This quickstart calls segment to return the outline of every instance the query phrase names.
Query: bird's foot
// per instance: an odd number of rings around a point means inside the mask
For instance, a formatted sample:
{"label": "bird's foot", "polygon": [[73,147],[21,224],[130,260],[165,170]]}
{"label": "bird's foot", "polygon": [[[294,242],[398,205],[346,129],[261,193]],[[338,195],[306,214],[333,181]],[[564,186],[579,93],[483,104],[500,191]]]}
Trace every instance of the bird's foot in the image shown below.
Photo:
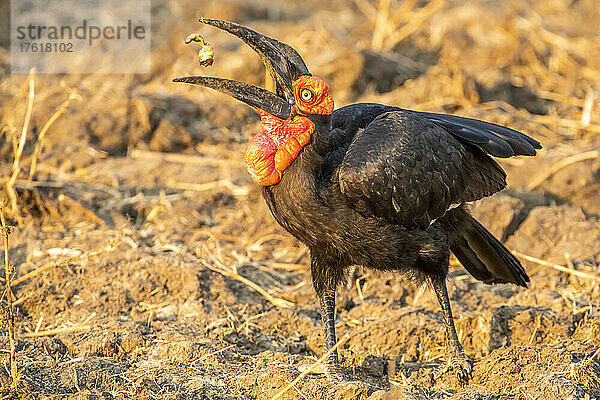
{"label": "bird's foot", "polygon": [[328,379],[334,381],[342,381],[346,380],[346,378],[339,363],[335,364],[327,364],[326,366],[326,370],[325,372]]}
{"label": "bird's foot", "polygon": [[448,355],[446,362],[438,368],[433,377],[434,380],[436,381],[443,375],[448,372],[455,372],[459,382],[462,386],[466,385],[472,377],[472,373],[473,369],[471,363],[462,350],[461,352],[454,352]]}

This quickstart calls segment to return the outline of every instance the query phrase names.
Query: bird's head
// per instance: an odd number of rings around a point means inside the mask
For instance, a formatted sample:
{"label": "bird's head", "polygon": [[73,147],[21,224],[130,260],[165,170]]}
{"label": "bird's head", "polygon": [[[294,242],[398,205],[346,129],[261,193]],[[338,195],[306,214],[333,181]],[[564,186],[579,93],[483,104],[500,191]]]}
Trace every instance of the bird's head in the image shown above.
{"label": "bird's head", "polygon": [[212,77],[194,76],[174,79],[175,82],[182,82],[205,86],[229,94],[235,98],[257,109],[261,117],[262,130],[250,140],[244,154],[244,162],[255,183],[262,186],[268,186],[276,184],[280,181],[284,170],[290,165],[310,139],[316,124],[311,120],[311,116],[331,115],[335,106],[327,84],[319,78],[310,74],[302,58],[292,47],[233,22],[211,19],[201,18],[200,22],[222,29],[240,38],[257,52],[275,82],[275,92],[241,82]]}

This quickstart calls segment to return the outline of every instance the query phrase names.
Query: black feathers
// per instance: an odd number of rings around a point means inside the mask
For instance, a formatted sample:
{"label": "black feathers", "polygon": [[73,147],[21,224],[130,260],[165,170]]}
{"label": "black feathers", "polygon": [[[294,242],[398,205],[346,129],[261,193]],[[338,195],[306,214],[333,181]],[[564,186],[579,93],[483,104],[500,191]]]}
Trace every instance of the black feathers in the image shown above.
{"label": "black feathers", "polygon": [[416,113],[399,109],[393,109],[379,115],[353,136],[338,170],[339,185],[349,204],[363,215],[381,217],[392,223],[411,228],[416,226],[426,229],[432,221],[440,217],[452,206],[491,195],[505,187],[505,175],[501,168],[477,147],[485,145],[505,154],[513,151],[506,141],[498,142],[482,135],[494,136],[490,133],[466,131],[470,140],[464,144],[449,131]]}
{"label": "black feathers", "polygon": [[511,157],[517,155],[525,155],[532,156],[536,154],[535,150],[541,148],[540,143],[533,139],[515,130],[491,123],[453,115],[421,112],[413,112],[419,116],[434,122],[442,127],[452,134],[469,143],[477,146],[492,156],[504,158]]}
{"label": "black feathers", "polygon": [[446,226],[450,230],[455,230],[455,238],[451,244],[451,249],[461,263],[475,278],[488,283],[503,283],[510,282],[525,287],[530,280],[517,258],[497,239],[478,222],[463,210],[457,210],[447,217],[446,225],[456,224],[456,220],[460,221],[458,230],[455,226]]}

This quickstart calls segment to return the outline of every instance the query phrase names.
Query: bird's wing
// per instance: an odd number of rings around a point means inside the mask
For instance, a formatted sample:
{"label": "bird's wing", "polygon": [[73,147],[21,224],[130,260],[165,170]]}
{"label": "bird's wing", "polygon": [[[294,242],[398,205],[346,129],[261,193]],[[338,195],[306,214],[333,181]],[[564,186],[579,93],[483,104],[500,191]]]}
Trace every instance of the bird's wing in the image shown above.
{"label": "bird's wing", "polygon": [[488,122],[454,115],[435,113],[410,111],[412,113],[418,115],[431,121],[442,127],[460,140],[475,145],[488,154],[496,157],[505,158],[511,157],[517,155],[527,155],[532,156],[536,154],[536,149],[543,148],[539,142],[524,134],[515,130],[503,126]]}
{"label": "bird's wing", "polygon": [[[499,140],[495,140],[482,121],[462,119],[448,121],[439,114],[429,114],[397,109],[379,115],[355,134],[337,170],[340,188],[350,206],[363,215],[383,218],[392,223],[405,226],[427,228],[432,221],[441,216],[454,205],[488,196],[504,188],[506,184],[504,170],[486,153],[497,154],[501,152],[496,150]],[[512,137],[505,143],[513,154],[521,154],[530,149],[519,140]],[[506,148],[501,154],[508,157],[509,152]],[[514,147],[522,144],[523,149]]]}

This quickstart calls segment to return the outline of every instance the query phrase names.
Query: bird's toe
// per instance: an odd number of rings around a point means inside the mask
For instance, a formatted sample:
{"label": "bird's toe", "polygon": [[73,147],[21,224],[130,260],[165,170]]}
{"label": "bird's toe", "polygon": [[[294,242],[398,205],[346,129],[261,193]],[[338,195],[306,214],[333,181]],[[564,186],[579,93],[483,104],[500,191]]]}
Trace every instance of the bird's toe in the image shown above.
{"label": "bird's toe", "polygon": [[466,385],[472,377],[472,373],[473,369],[471,364],[467,357],[463,354],[452,357],[448,362],[449,369],[455,371],[459,382],[462,385]]}
{"label": "bird's toe", "polygon": [[455,372],[457,378],[460,384],[464,386],[469,382],[472,377],[473,368],[470,362],[467,357],[463,354],[453,354],[448,358],[446,362],[439,367],[435,372],[433,376],[433,380],[435,381],[439,380],[442,376],[448,372]]}

